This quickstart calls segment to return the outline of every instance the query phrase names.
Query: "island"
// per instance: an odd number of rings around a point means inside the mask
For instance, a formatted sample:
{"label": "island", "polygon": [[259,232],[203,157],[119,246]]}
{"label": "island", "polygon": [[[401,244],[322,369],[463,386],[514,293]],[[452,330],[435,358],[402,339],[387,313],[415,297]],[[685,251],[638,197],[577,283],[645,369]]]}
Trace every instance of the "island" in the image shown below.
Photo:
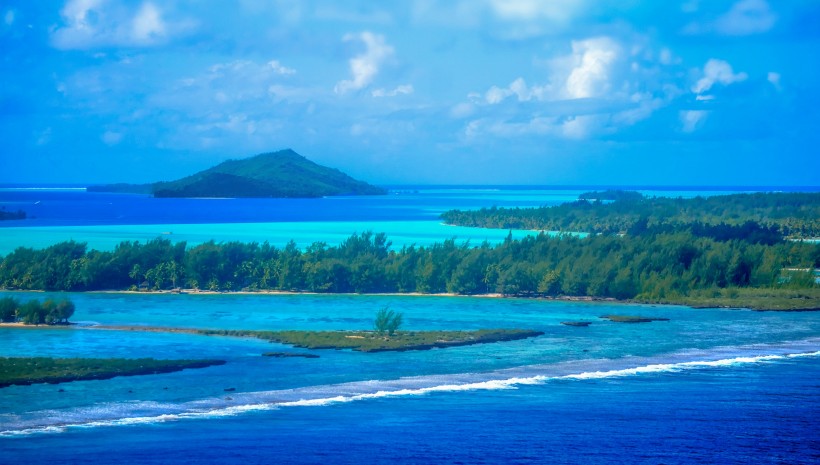
{"label": "island", "polygon": [[592,322],[586,321],[562,321],[561,324],[566,326],[577,327],[588,327],[591,323]]}
{"label": "island", "polygon": [[9,220],[23,220],[27,218],[26,212],[22,210],[12,211],[7,211],[4,205],[3,207],[0,207],[0,221]]}
{"label": "island", "polygon": [[360,352],[375,352],[425,350],[520,340],[543,335],[541,331],[518,329],[494,329],[443,331],[432,330],[416,331],[396,331],[392,335],[376,331],[317,331],[295,330],[272,331],[256,330],[228,330],[181,328],[148,326],[118,326],[99,325],[85,328],[90,329],[181,333],[217,336],[255,338],[305,349],[349,349]]}
{"label": "island", "polygon": [[[178,288],[190,292],[306,292],[315,293],[480,295],[575,300],[615,300],[624,302],[789,311],[820,310],[820,242],[812,238],[820,228],[820,194],[768,194],[719,195],[708,199],[649,199],[632,195],[603,195],[614,198],[609,204],[582,200],[542,210],[548,219],[558,211],[566,214],[558,235],[538,231],[516,240],[510,235],[498,244],[458,244],[454,238],[425,246],[395,248],[384,233],[364,232],[355,234],[333,246],[321,241],[300,249],[294,241],[279,247],[268,243],[208,242],[191,246],[163,236],[143,243],[124,241],[112,250],[87,250],[86,244],[68,240],[40,250],[20,247],[0,260],[0,289],[60,291],[118,290],[168,292]],[[533,225],[542,225],[540,209],[490,209],[444,217],[481,219],[475,226],[508,225],[502,218],[535,218]],[[572,229],[588,227],[586,234],[571,233]]]}
{"label": "island", "polygon": [[10,357],[0,357],[0,388],[15,385],[28,385],[42,383],[53,384],[85,380],[103,380],[121,376],[129,376],[168,373],[194,368],[201,368],[225,364],[224,360],[158,360],[150,358],[131,359],[113,358],[107,359],[85,358]]}
{"label": "island", "polygon": [[338,170],[317,164],[289,149],[280,151],[260,154],[249,158],[228,161],[186,177],[173,181],[134,185],[130,184],[116,184],[88,186],[87,190],[92,192],[137,193],[150,193],[157,197],[237,198],[244,197],[275,198],[309,198],[344,195],[385,195],[386,190],[355,179]]}

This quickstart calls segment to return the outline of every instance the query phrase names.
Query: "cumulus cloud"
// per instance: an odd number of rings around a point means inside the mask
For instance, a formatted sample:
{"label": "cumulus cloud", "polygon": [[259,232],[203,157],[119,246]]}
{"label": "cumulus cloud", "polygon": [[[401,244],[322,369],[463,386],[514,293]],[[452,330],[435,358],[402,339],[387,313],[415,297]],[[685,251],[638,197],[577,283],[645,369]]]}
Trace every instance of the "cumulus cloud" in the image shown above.
{"label": "cumulus cloud", "polygon": [[562,99],[578,99],[600,97],[607,97],[610,89],[616,62],[621,59],[621,46],[615,41],[607,36],[572,42],[572,54],[553,61],[559,65],[554,66],[549,82],[542,85],[529,85],[521,76],[505,87],[493,86],[482,95],[470,94],[470,98],[482,100],[489,105],[497,104],[514,95],[519,102],[534,101],[544,101]]}
{"label": "cumulus cloud", "polygon": [[749,76],[744,72],[735,74],[730,64],[724,60],[716,59],[709,59],[705,65],[703,71],[703,75],[692,88],[692,91],[698,95],[698,99],[703,100],[708,100],[713,97],[703,94],[708,91],[716,84],[728,85],[737,82],[744,81]]}
{"label": "cumulus cloud", "polygon": [[[571,42],[571,53],[543,62],[550,69],[544,84],[530,84],[521,76],[505,86],[492,86],[483,93],[469,93],[466,106],[451,109],[451,117],[456,118],[473,117],[464,130],[468,140],[475,140],[485,134],[502,137],[539,136],[562,139],[584,139],[614,134],[648,119],[655,113],[688,93],[676,83],[684,73],[679,60],[668,47],[655,50],[638,44],[627,49],[620,41],[603,36]],[[706,75],[714,82],[703,87],[709,87],[715,83],[743,79],[745,74],[726,73],[724,67],[711,65]],[[525,105],[513,105],[510,101],[532,103]],[[501,111],[493,108],[506,102]]]}
{"label": "cumulus cloud", "polygon": [[356,34],[349,34],[344,36],[344,41],[360,40],[366,47],[363,53],[354,57],[349,60],[351,79],[339,81],[333,90],[338,94],[344,94],[348,92],[360,90],[370,85],[375,77],[378,73],[383,62],[394,54],[394,49],[387,44],[384,36],[366,31]]}
{"label": "cumulus cloud", "polygon": [[403,95],[412,94],[414,90],[413,86],[409,84],[403,84],[405,85],[400,85],[393,89],[388,91],[388,90],[382,88],[378,89],[372,91],[371,95],[374,97],[394,97],[399,95]]}
{"label": "cumulus cloud", "polygon": [[497,86],[493,86],[484,94],[483,99],[489,104],[496,104],[500,103],[507,98],[515,95],[518,101],[522,102],[533,100],[545,100],[550,92],[551,87],[547,85],[543,86],[529,86],[523,78],[520,77],[515,80],[507,87],[503,88]]}
{"label": "cumulus cloud", "polygon": [[51,39],[52,45],[59,49],[85,49],[120,46],[129,47],[139,47],[159,45],[166,42],[172,34],[178,34],[190,29],[192,23],[186,22],[169,23],[158,6],[150,1],[143,2],[134,8],[134,4],[100,0],[69,0],[60,12],[62,24],[52,30]]}
{"label": "cumulus cloud", "polygon": [[566,82],[566,90],[569,98],[585,98],[603,96],[610,88],[610,74],[612,66],[619,54],[619,45],[611,39],[606,37],[602,37],[580,41],[573,41],[572,45],[573,53],[576,63],[569,75]]}

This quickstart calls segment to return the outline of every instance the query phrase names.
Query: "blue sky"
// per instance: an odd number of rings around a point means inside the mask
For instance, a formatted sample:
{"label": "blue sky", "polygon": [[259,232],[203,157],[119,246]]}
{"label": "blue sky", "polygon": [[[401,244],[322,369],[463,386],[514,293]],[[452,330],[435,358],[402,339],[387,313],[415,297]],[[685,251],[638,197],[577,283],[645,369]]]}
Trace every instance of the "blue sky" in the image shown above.
{"label": "blue sky", "polygon": [[143,182],[177,178],[221,161],[289,147],[315,161],[379,184],[820,185],[820,3],[815,0],[652,0],[486,0],[326,1],[108,0],[28,1],[0,1],[0,135],[3,141],[0,182]]}

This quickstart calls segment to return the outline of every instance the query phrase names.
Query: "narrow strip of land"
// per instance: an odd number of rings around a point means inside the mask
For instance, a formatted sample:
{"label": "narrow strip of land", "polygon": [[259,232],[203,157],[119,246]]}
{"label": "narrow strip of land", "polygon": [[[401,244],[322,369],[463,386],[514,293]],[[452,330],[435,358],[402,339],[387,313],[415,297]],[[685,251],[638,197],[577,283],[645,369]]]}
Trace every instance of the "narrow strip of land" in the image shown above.
{"label": "narrow strip of land", "polygon": [[486,329],[467,331],[398,331],[392,334],[369,331],[299,331],[295,330],[275,331],[243,330],[220,330],[129,325],[121,326],[98,325],[86,328],[131,331],[141,331],[197,334],[201,335],[255,338],[277,343],[287,344],[298,348],[315,349],[349,349],[362,352],[374,352],[424,350],[519,340],[544,335],[541,331],[518,329]]}
{"label": "narrow strip of land", "polygon": [[15,385],[27,385],[43,383],[55,384],[83,380],[103,380],[121,376],[128,376],[169,373],[191,368],[201,368],[225,364],[224,360],[158,360],[150,358],[132,359],[113,358],[109,359],[85,358],[14,357],[0,357],[0,388]]}

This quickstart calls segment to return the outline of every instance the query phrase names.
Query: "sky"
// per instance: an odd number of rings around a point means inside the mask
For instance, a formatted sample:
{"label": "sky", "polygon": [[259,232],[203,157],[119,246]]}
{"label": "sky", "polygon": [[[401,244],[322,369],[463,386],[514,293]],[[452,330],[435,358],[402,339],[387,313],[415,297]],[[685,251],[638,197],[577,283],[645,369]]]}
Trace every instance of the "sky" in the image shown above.
{"label": "sky", "polygon": [[0,0],[0,183],[73,183],[146,182],[174,179],[225,161],[286,148],[375,184],[453,184],[779,186],[820,185],[820,2],[813,0],[407,0],[401,1],[221,0]]}

